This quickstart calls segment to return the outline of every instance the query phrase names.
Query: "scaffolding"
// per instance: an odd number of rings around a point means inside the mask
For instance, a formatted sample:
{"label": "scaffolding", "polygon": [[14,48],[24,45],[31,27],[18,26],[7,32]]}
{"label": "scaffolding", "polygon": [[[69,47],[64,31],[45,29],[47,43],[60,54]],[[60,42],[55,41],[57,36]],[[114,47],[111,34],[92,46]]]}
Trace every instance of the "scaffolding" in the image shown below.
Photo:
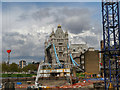
{"label": "scaffolding", "polygon": [[118,90],[119,90],[120,78],[120,37],[119,20],[119,2],[117,0],[111,1],[107,0],[103,0],[102,3],[102,10],[103,26],[103,43],[104,41],[103,56],[104,70],[104,74],[105,90],[107,90],[109,88],[114,88]]}

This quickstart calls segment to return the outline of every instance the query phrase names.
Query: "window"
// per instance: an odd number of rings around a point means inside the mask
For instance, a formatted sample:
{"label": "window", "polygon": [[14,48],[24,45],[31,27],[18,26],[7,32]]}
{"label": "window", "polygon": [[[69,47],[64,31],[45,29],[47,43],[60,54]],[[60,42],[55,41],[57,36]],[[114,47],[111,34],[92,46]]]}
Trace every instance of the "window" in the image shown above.
{"label": "window", "polygon": [[73,51],[75,52],[76,51],[74,47]]}
{"label": "window", "polygon": [[62,51],[62,47],[59,47],[59,50]]}
{"label": "window", "polygon": [[82,68],[84,69],[84,65]]}
{"label": "window", "polygon": [[68,34],[65,34],[65,37],[68,37]]}
{"label": "window", "polygon": [[84,57],[82,54],[81,58],[83,59]]}
{"label": "window", "polygon": [[62,53],[59,53],[59,56],[62,57]]}
{"label": "window", "polygon": [[86,49],[83,50],[86,51]]}
{"label": "window", "polygon": [[62,43],[59,43],[59,45],[62,45]]}
{"label": "window", "polygon": [[57,39],[57,43],[58,42],[61,40]]}
{"label": "window", "polygon": [[81,64],[84,64],[84,61],[81,61]]}

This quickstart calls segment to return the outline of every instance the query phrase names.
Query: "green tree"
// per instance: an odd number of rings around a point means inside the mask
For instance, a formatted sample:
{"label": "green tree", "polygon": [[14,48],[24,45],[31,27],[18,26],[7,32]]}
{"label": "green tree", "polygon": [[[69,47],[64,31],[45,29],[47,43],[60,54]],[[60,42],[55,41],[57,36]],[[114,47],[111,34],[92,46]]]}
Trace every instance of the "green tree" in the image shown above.
{"label": "green tree", "polygon": [[19,66],[18,71],[18,72],[22,72],[22,70]]}
{"label": "green tree", "polygon": [[2,63],[2,72],[8,72],[9,71],[9,67],[6,63]]}
{"label": "green tree", "polygon": [[11,63],[9,68],[11,72],[18,72],[18,65],[16,63],[12,63],[12,65]]}
{"label": "green tree", "polygon": [[37,71],[37,65],[31,64],[29,64],[23,68],[23,71],[28,72],[28,70],[35,71]]}

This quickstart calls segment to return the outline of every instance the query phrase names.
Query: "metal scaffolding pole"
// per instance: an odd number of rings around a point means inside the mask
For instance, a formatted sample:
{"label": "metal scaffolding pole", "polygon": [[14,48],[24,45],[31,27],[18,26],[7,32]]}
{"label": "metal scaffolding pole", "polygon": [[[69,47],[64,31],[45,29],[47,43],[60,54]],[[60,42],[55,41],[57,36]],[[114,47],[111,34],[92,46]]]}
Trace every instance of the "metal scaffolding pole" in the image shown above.
{"label": "metal scaffolding pole", "polygon": [[119,69],[120,63],[119,64],[120,60],[120,38],[119,21],[119,2],[117,0],[111,1],[107,0],[103,0],[102,3],[102,11],[103,27],[103,40],[104,44],[103,55],[104,71],[104,75],[105,89],[106,90],[109,88],[117,88],[115,89],[119,90],[120,78],[120,67]]}

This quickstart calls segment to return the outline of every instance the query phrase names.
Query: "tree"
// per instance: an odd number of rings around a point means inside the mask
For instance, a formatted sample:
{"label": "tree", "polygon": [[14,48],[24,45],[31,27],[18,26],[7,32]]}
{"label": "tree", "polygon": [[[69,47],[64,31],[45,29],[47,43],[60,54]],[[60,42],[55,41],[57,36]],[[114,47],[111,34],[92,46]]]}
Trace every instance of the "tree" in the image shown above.
{"label": "tree", "polygon": [[12,63],[12,65],[11,63],[9,68],[11,72],[18,72],[18,65],[16,63]]}
{"label": "tree", "polygon": [[29,64],[23,68],[23,71],[28,72],[28,70],[35,71],[37,71],[37,65],[33,64]]}
{"label": "tree", "polygon": [[8,72],[9,71],[9,67],[6,63],[2,63],[2,72]]}
{"label": "tree", "polygon": [[22,70],[19,66],[18,71],[18,72],[22,72]]}

